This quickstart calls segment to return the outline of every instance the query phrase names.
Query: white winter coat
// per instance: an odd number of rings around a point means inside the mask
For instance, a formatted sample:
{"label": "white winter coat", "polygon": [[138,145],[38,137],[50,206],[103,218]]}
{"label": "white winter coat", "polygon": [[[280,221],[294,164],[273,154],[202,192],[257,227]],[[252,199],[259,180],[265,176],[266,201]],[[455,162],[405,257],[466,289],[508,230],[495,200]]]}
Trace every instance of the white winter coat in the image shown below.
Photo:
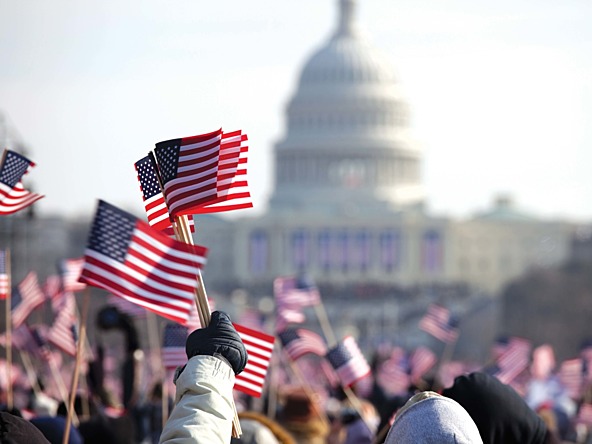
{"label": "white winter coat", "polygon": [[189,360],[186,366],[176,379],[176,388],[175,405],[160,437],[159,444],[190,444],[201,443],[215,444],[220,443],[229,444],[231,437],[234,414],[232,391],[235,379],[234,373],[230,366],[221,360],[211,356],[195,356]]}

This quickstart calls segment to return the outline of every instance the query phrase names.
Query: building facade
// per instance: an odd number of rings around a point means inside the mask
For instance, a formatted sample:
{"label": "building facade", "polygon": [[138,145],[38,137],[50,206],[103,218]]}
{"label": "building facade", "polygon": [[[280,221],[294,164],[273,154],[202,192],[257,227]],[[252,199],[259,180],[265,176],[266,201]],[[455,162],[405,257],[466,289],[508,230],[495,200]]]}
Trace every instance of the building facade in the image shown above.
{"label": "building facade", "polygon": [[213,218],[201,222],[202,242],[213,247],[206,273],[208,281],[219,288],[230,282],[245,288],[269,285],[275,276],[307,271],[321,285],[342,286],[375,284],[380,286],[451,285],[463,283],[490,293],[497,293],[505,283],[532,267],[558,265],[568,256],[574,228],[571,223],[541,220],[521,213],[506,196],[499,198],[490,211],[468,220],[457,220],[430,214],[424,209],[425,197],[421,177],[422,151],[410,132],[410,111],[399,84],[387,60],[363,38],[356,22],[354,0],[338,0],[338,19],[333,34],[304,64],[296,89],[286,108],[286,133],[274,146],[275,184],[267,212],[263,216],[228,222]]}

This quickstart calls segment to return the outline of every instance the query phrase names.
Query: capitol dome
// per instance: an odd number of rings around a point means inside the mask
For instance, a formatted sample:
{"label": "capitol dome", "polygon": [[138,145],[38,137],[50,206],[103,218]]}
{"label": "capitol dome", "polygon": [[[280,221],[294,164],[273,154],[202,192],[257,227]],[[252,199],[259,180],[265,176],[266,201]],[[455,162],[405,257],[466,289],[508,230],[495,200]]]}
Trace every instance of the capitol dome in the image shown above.
{"label": "capitol dome", "polygon": [[276,210],[319,211],[333,213],[343,211],[392,210],[419,203],[424,199],[419,174],[420,155],[416,144],[409,135],[409,108],[402,94],[393,69],[384,55],[371,45],[358,28],[355,19],[356,0],[339,0],[339,17],[336,29],[326,43],[312,54],[302,69],[295,93],[288,104],[286,112],[287,121],[285,137],[276,144],[276,187],[269,206]]}

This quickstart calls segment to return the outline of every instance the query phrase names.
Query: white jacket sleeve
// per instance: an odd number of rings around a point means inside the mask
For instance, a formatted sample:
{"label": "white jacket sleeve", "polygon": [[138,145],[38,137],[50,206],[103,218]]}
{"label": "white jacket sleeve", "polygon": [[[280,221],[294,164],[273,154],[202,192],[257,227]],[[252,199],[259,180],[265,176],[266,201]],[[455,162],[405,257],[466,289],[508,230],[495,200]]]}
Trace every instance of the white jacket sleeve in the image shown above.
{"label": "white jacket sleeve", "polygon": [[234,415],[232,391],[235,379],[234,373],[230,366],[221,360],[211,356],[196,356],[191,358],[176,380],[176,390],[175,405],[166,423],[160,438],[159,444],[189,444],[202,443],[215,444],[219,443],[228,444],[231,438],[232,428],[232,422]]}

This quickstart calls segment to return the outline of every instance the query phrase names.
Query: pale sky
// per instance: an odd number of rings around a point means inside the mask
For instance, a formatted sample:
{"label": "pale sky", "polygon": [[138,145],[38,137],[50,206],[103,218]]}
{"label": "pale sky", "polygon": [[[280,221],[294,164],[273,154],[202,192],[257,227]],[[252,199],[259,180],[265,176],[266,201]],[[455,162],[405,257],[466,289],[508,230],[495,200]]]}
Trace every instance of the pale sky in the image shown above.
{"label": "pale sky", "polygon": [[[142,215],[142,203],[133,165],[160,141],[208,132],[221,127],[226,130],[243,129],[250,138],[249,179],[256,213],[264,211],[272,187],[271,158],[273,144],[282,137],[285,124],[284,109],[295,88],[303,64],[334,30],[337,14],[337,0],[297,0],[143,1],[0,0],[0,107],[10,131],[27,145],[29,158],[38,164],[24,182],[47,197],[35,204],[40,214],[91,215],[99,198]],[[486,208],[497,193],[511,193],[521,208],[540,216],[592,222],[592,2],[588,0],[358,0],[358,23],[395,68],[411,107],[413,134],[424,149],[423,176],[429,209],[437,214],[463,218]],[[254,214],[243,210],[235,216]]]}

